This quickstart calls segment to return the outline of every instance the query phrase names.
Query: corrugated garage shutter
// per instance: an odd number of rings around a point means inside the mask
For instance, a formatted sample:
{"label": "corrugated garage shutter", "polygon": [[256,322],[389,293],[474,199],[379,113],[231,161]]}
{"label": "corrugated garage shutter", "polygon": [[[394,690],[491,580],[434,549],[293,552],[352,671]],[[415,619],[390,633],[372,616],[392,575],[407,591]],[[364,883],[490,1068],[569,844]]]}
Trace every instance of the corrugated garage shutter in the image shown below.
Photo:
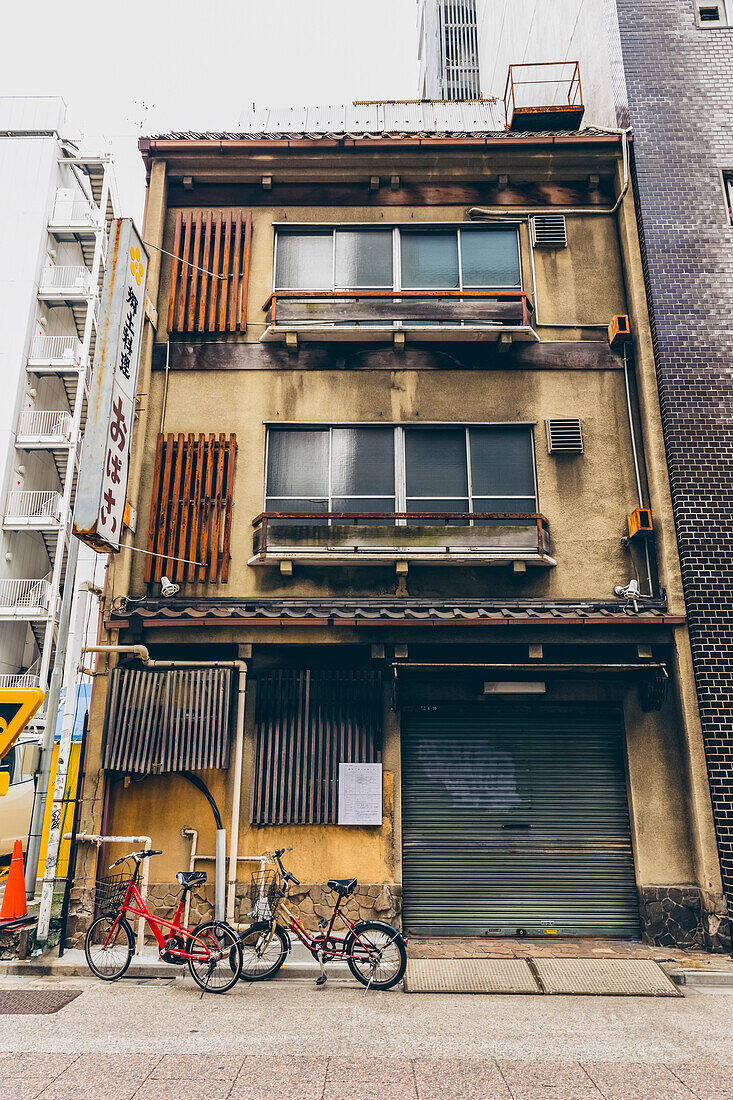
{"label": "corrugated garage shutter", "polygon": [[102,758],[103,766],[111,770],[146,774],[210,768],[228,768],[230,752],[230,729],[231,670],[211,668],[157,672],[115,668],[111,673],[106,715]]}
{"label": "corrugated garage shutter", "polygon": [[639,936],[639,917],[626,788],[621,714],[604,708],[501,707],[487,706],[402,711],[402,806],[404,923],[408,932],[422,935],[513,933],[522,928],[532,935],[549,930],[564,934]]}

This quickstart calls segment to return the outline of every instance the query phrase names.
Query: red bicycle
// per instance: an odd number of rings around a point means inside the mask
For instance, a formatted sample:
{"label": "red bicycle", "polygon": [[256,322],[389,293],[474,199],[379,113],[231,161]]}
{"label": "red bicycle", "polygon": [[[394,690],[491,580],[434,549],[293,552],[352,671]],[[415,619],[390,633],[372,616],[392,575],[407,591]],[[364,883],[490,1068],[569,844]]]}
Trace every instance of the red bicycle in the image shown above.
{"label": "red bicycle", "polygon": [[[281,857],[287,849],[280,849],[270,855],[262,857],[260,871],[252,875],[251,898],[255,922],[241,934],[243,953],[241,976],[245,981],[262,981],[273,977],[282,966],[291,948],[290,931],[296,936],[319,962],[321,973],[315,984],[322,986],[326,981],[324,964],[335,959],[345,959],[354,977],[368,989],[388,990],[403,979],[407,964],[406,939],[400,931],[387,923],[379,921],[351,921],[341,910],[340,905],[355,889],[358,880],[329,880],[328,885],[336,894],[336,900],[330,920],[320,919],[318,933],[309,933],[289,909],[285,901],[291,884],[300,885],[299,880],[282,866]],[[335,935],[334,928],[337,917],[347,930],[344,936]],[[277,870],[266,870],[267,862],[276,864]]]}
{"label": "red bicycle", "polygon": [[[179,872],[176,879],[182,887],[182,894],[172,922],[151,913],[137,888],[139,870],[142,859],[163,853],[156,850],[146,850],[132,853],[115,861],[109,870],[125,863],[127,869],[98,884],[96,901],[102,913],[92,924],[86,933],[85,946],[86,960],[93,973],[102,980],[114,981],[122,977],[130,965],[134,952],[134,934],[127,917],[143,917],[158,942],[161,961],[179,965],[188,964],[191,975],[202,990],[223,993],[232,988],[240,977],[242,962],[242,948],[237,933],[225,922],[207,921],[190,930],[181,924],[187,892],[207,881],[206,872]],[[134,861],[134,868],[129,866],[128,861]]]}

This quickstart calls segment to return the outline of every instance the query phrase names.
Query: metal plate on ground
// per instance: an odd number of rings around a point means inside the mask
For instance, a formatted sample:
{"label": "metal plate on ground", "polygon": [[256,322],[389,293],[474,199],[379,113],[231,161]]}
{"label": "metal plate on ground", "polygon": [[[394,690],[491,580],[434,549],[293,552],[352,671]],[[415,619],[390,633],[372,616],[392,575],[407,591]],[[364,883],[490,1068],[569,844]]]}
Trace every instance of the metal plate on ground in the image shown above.
{"label": "metal plate on ground", "polygon": [[403,987],[406,993],[455,993],[536,994],[541,992],[526,959],[409,959]]}
{"label": "metal plate on ground", "polygon": [[62,1009],[81,994],[83,990],[79,989],[69,990],[7,990],[0,990],[0,1014],[13,1015],[19,1015],[54,1014]]}
{"label": "metal plate on ground", "polygon": [[532,958],[532,963],[541,982],[545,993],[575,995],[679,997],[683,995],[659,965],[651,959]]}

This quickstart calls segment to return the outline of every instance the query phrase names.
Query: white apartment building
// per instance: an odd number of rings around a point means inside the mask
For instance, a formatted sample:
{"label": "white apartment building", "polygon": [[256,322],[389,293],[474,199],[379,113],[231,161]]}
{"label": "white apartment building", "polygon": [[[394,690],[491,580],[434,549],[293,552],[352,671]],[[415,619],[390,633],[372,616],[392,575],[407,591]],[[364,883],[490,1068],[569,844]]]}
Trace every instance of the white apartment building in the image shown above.
{"label": "white apartment building", "polygon": [[464,101],[480,98],[476,0],[418,0],[419,81],[421,99]]}
{"label": "white apartment building", "polygon": [[[85,153],[64,136],[65,106],[60,98],[33,98],[0,98],[0,208],[3,212],[0,239],[0,545],[0,686],[39,686],[47,690],[53,665],[62,592],[75,578],[67,575],[74,495],[77,481],[97,333],[99,299],[104,276],[109,223],[118,211],[110,153]],[[76,578],[91,577],[95,554],[81,546]]]}

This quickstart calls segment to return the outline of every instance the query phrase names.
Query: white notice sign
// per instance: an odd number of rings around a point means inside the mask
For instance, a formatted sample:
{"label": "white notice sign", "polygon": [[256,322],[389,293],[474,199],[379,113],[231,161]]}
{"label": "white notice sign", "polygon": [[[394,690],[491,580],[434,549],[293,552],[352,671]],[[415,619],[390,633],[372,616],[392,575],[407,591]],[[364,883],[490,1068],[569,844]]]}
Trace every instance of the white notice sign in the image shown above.
{"label": "white notice sign", "polygon": [[338,825],[382,825],[382,763],[339,763]]}

